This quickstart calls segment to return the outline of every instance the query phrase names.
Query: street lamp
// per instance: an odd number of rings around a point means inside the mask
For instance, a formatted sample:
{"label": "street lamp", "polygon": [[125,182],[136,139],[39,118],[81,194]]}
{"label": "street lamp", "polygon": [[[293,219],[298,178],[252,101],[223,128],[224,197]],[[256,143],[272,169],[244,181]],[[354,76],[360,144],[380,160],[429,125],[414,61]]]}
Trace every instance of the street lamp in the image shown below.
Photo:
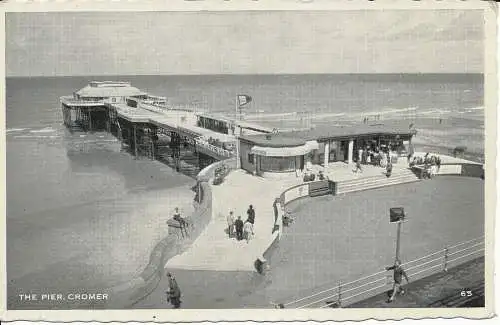
{"label": "street lamp", "polygon": [[397,223],[398,227],[397,232],[396,251],[395,256],[395,260],[401,260],[399,259],[400,253],[400,246],[401,228],[401,224],[406,221],[406,215],[404,211],[404,208],[400,207],[393,207],[395,208],[390,208],[390,223]]}

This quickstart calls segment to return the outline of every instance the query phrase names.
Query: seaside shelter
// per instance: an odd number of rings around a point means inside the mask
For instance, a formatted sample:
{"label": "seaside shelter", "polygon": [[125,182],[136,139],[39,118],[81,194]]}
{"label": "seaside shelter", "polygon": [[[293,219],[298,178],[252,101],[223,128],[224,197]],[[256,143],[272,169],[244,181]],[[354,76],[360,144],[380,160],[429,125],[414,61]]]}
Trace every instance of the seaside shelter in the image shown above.
{"label": "seaside shelter", "polygon": [[407,154],[407,150],[411,143],[411,139],[417,132],[406,123],[392,123],[388,122],[368,125],[364,124],[359,125],[341,126],[326,126],[316,127],[309,130],[283,133],[281,134],[286,137],[302,139],[305,141],[317,141],[319,145],[318,150],[313,151],[310,159],[313,164],[321,164],[326,168],[330,162],[340,161],[351,163],[359,159],[358,155],[359,149],[364,150],[387,149],[401,156]]}
{"label": "seaside shelter", "polygon": [[412,137],[416,134],[415,130],[404,124],[390,123],[381,123],[372,125],[330,126],[322,126],[303,131],[253,135],[243,135],[239,137],[241,168],[258,175],[262,175],[267,172],[279,173],[304,170],[304,166],[310,163],[327,167],[329,163],[338,161],[351,163],[359,159],[359,150],[381,150],[390,151],[397,156],[406,156]]}
{"label": "seaside shelter", "polygon": [[305,157],[314,150],[318,150],[318,143],[315,141],[308,141],[298,138],[286,137],[279,134],[257,134],[255,135],[244,135],[239,137],[240,155],[240,164],[241,168],[256,175],[263,176],[267,173],[294,173],[298,170],[304,169]]}

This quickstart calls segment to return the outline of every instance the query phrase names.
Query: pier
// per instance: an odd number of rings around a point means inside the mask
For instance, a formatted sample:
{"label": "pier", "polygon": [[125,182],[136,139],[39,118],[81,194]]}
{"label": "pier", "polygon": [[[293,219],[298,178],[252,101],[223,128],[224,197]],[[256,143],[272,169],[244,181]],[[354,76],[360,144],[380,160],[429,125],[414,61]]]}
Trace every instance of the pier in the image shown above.
{"label": "pier", "polygon": [[201,170],[214,162],[234,157],[236,153],[234,149],[236,141],[236,136],[200,127],[199,114],[194,107],[169,107],[165,98],[148,95],[133,87],[128,83],[112,82],[91,82],[88,86],[77,92],[72,96],[61,97],[61,106],[64,124],[71,132],[82,131],[86,132],[105,131],[110,133],[121,140],[122,148],[137,158],[143,157],[164,162],[179,171],[193,177]]}

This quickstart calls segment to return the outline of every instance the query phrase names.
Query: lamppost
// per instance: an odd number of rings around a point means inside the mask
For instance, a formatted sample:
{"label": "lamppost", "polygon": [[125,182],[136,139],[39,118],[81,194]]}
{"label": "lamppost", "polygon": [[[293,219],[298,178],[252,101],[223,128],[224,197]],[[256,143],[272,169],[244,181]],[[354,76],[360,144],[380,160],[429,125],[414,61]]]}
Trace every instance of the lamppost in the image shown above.
{"label": "lamppost", "polygon": [[397,223],[397,234],[396,247],[395,260],[399,261],[400,253],[400,248],[401,228],[401,224],[406,221],[406,215],[404,211],[404,208],[400,207],[393,207],[395,208],[390,208],[390,223]]}

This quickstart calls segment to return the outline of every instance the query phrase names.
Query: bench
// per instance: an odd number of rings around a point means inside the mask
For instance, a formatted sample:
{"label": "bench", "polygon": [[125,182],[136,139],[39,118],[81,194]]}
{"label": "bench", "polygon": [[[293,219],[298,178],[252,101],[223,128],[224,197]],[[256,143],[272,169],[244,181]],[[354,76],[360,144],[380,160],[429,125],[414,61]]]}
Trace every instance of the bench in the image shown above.
{"label": "bench", "polygon": [[430,178],[430,174],[427,169],[424,165],[415,165],[411,167],[412,171],[421,179],[428,178]]}
{"label": "bench", "polygon": [[326,195],[331,193],[331,189],[329,185],[329,180],[324,180],[326,181],[320,181],[314,182],[309,184],[309,196],[312,197]]}
{"label": "bench", "polygon": [[[179,229],[182,237],[183,238],[188,236],[188,231],[189,223],[188,221],[184,219],[186,223],[186,224],[181,223],[178,221],[172,218],[167,221],[167,222],[168,227],[170,228]],[[179,232],[176,232],[178,236],[179,236]]]}

